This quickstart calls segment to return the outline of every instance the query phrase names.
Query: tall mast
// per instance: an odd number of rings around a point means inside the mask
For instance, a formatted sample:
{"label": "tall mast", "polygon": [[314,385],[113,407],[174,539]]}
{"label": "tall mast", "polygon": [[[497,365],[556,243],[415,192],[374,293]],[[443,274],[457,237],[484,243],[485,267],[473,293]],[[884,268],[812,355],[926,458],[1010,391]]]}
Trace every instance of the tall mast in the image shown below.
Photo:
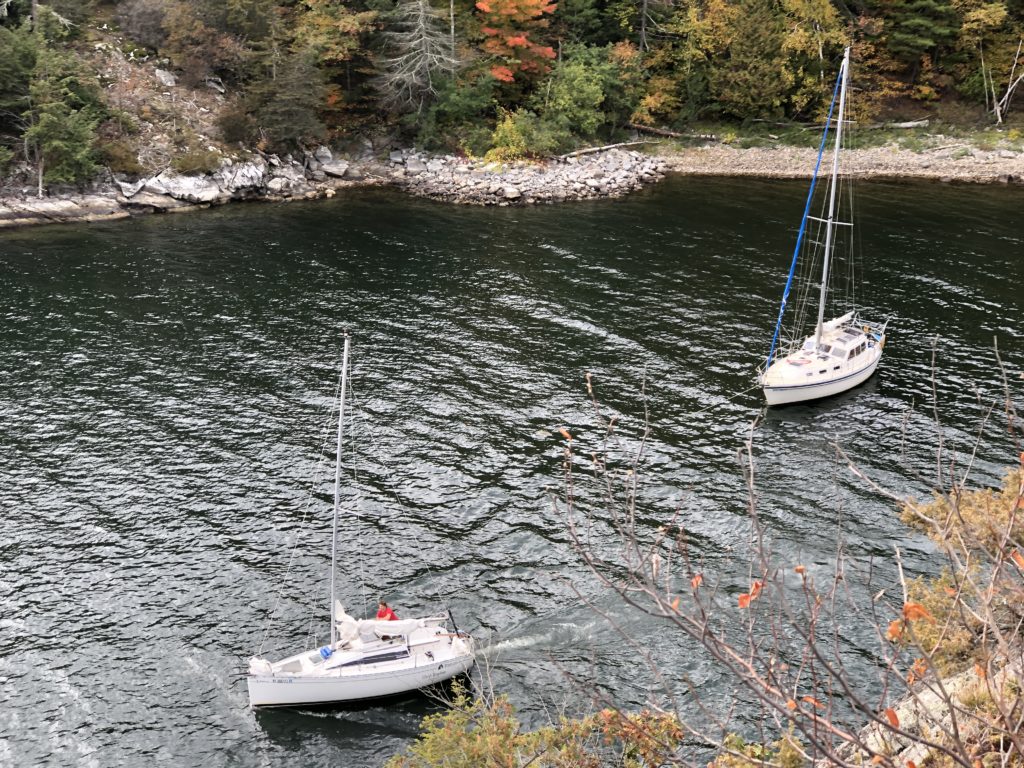
{"label": "tall mast", "polygon": [[336,608],[336,599],[335,594],[339,512],[340,505],[341,457],[344,417],[344,409],[350,341],[350,338],[346,332],[344,339],[343,356],[339,397],[335,476],[334,487],[334,512],[333,516],[330,601],[331,611],[331,646],[337,641]]}
{"label": "tall mast", "polygon": [[823,330],[823,325],[833,234],[839,163],[839,156],[842,137],[849,70],[850,48],[846,47],[841,68],[842,73],[840,97],[834,146],[828,212],[827,217],[818,316],[815,335],[815,350],[820,347]]}

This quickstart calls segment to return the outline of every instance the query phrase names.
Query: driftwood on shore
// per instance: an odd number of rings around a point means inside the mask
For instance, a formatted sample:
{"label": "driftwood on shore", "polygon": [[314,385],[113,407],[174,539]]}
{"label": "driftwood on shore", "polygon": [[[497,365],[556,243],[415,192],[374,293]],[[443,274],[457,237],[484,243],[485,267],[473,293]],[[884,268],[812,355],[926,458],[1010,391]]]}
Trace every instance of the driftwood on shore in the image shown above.
{"label": "driftwood on shore", "polygon": [[673,138],[697,140],[712,141],[717,141],[717,137],[713,134],[686,134],[666,129],[632,123],[627,123],[626,127],[639,132],[667,138]]}
{"label": "driftwood on shore", "polygon": [[623,142],[577,150],[562,155],[557,159],[564,159],[602,152],[614,149],[647,144],[656,143],[648,140],[635,140],[637,141]]}

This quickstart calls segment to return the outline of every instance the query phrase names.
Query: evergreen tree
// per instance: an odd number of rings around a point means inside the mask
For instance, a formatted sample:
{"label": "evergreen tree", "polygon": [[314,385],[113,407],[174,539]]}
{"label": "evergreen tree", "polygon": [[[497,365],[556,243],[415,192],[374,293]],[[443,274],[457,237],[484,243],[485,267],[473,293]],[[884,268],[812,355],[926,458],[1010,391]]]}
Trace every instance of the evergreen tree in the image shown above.
{"label": "evergreen tree", "polygon": [[24,113],[29,105],[29,90],[36,59],[37,40],[26,27],[10,28],[0,26],[0,136],[19,137],[24,129]]}
{"label": "evergreen tree", "polygon": [[582,43],[590,45],[603,45],[619,39],[613,14],[604,12],[603,4],[598,0],[560,0],[558,11],[552,19],[553,37],[565,44]]}
{"label": "evergreen tree", "polygon": [[247,95],[247,111],[254,121],[261,147],[274,151],[284,151],[299,148],[306,142],[323,140],[326,132],[317,110],[325,103],[325,90],[323,77],[309,52],[285,55],[277,66],[273,77],[254,83]]}
{"label": "evergreen tree", "polygon": [[32,76],[29,107],[24,114],[28,127],[24,134],[25,146],[37,165],[38,195],[43,196],[43,182],[75,182],[91,178],[98,169],[95,157],[94,143],[98,124],[102,113],[95,87],[83,78],[75,60],[68,54],[54,47],[44,46],[39,50]]}
{"label": "evergreen tree", "polygon": [[942,49],[953,44],[957,37],[959,24],[957,13],[950,0],[882,0],[881,13],[886,23],[886,43],[889,50],[895,57],[911,66],[910,78],[915,81],[921,68],[923,57],[928,56],[934,60]]}
{"label": "evergreen tree", "polygon": [[712,71],[710,85],[719,110],[724,115],[738,119],[775,118],[783,115],[792,79],[787,70],[782,49],[784,34],[782,18],[773,0],[741,0],[736,14],[732,16],[726,59]]}

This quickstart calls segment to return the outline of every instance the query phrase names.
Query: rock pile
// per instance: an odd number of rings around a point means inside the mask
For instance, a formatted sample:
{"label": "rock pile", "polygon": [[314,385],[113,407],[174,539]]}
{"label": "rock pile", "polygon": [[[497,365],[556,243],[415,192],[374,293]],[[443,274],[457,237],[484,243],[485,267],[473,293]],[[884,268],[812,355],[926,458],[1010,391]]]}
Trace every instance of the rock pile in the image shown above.
{"label": "rock pile", "polygon": [[[1012,184],[1024,182],[1024,152],[1006,148],[982,150],[952,138],[935,135],[928,140],[935,146],[913,151],[893,145],[849,150],[844,156],[844,172],[866,178],[917,178],[951,182]],[[784,146],[743,148],[721,144],[710,143],[699,147],[671,150],[664,155],[669,170],[688,175],[743,176],[782,178],[807,178],[812,174],[817,154],[815,149]]]}
{"label": "rock pile", "polygon": [[412,151],[393,151],[389,155],[388,178],[392,183],[413,194],[450,202],[481,205],[520,205],[623,195],[663,178],[667,164],[660,159],[632,151],[611,149],[603,152],[568,157],[543,163],[504,164],[486,163],[453,156],[431,156]]}

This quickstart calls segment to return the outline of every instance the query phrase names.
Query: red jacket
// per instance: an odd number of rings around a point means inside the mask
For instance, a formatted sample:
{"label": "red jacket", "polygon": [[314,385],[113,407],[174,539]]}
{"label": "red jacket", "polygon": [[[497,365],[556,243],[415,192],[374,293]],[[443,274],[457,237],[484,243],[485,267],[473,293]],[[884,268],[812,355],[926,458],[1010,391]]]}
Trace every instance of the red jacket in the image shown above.
{"label": "red jacket", "polygon": [[398,617],[390,607],[384,606],[377,611],[376,618],[378,620],[384,620],[391,621],[398,620]]}

